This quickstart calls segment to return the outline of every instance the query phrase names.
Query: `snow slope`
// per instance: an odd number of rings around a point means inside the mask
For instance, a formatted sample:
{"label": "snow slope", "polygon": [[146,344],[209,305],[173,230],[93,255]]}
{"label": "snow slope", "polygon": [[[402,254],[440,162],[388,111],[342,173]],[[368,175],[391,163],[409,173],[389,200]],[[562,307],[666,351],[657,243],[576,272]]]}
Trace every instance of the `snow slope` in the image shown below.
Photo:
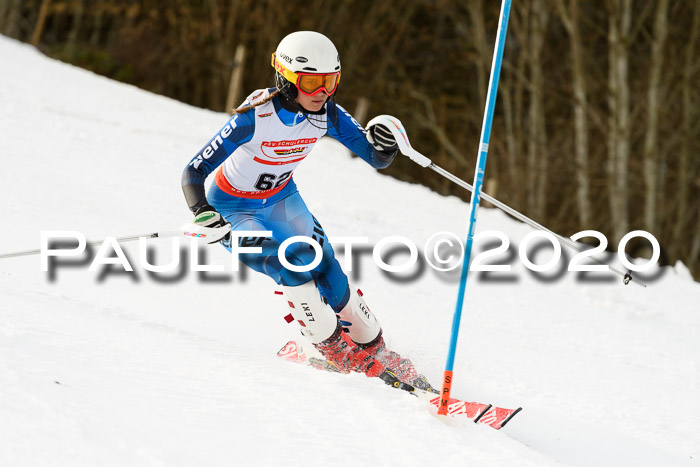
{"label": "snow slope", "polygon": [[[510,274],[472,275],[469,283],[455,370],[454,396],[508,406],[523,406],[523,412],[502,432],[467,423],[448,423],[430,414],[422,402],[359,375],[331,375],[277,360],[274,353],[299,331],[282,320],[288,310],[268,278],[249,272],[202,275],[185,270],[181,277],[149,275],[138,264],[138,245],[124,244],[135,273],[88,272],[88,264],[58,267],[53,278],[41,271],[38,256],[0,260],[0,465],[349,465],[361,462],[376,465],[637,465],[697,465],[700,454],[700,285],[667,267],[647,289],[613,280],[581,282],[568,273],[543,281],[516,263]],[[38,248],[41,230],[79,230],[92,239],[172,228],[191,220],[178,184],[183,166],[225,121],[225,115],[190,107],[49,59],[27,46],[0,36],[0,197],[0,253]],[[323,141],[295,175],[301,193],[330,236],[368,236],[373,243],[390,235],[403,235],[422,247],[434,232],[447,231],[465,236],[468,204],[379,174],[331,140]],[[408,356],[437,385],[443,368],[457,288],[456,274],[437,273],[428,266],[397,278],[378,270],[368,252],[357,256],[351,277],[382,322],[389,345]],[[515,245],[531,230],[495,210],[481,209],[477,231],[502,230]],[[205,249],[208,263],[229,264],[228,254],[217,245]],[[159,263],[171,257],[169,242],[151,241]],[[545,262],[551,253],[543,251],[536,262]]]}

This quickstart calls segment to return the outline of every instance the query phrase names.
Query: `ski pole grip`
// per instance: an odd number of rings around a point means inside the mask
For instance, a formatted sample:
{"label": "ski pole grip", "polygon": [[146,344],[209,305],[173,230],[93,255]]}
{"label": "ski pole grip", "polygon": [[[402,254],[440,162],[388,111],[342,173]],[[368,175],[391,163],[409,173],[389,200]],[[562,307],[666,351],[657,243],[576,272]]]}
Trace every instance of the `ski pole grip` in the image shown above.
{"label": "ski pole grip", "polygon": [[368,128],[376,124],[380,124],[386,127],[393,135],[397,143],[400,152],[422,167],[428,167],[432,164],[431,160],[414,149],[411,145],[408,138],[407,133],[402,123],[398,118],[388,115],[379,115],[370,120],[367,125]]}

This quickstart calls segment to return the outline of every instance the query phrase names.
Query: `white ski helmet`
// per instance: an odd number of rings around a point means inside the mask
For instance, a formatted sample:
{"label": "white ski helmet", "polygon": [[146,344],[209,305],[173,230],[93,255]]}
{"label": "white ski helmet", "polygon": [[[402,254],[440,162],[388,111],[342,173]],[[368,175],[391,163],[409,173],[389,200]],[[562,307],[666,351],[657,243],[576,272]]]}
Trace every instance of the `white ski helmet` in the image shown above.
{"label": "white ski helmet", "polygon": [[[284,96],[294,101],[300,89],[307,94],[312,95],[324,88],[329,95],[334,93],[340,78],[341,67],[338,52],[332,41],[322,34],[311,31],[299,31],[290,34],[283,38],[272,57],[272,65],[276,71],[276,82],[277,86]],[[309,76],[306,80],[303,76]]]}

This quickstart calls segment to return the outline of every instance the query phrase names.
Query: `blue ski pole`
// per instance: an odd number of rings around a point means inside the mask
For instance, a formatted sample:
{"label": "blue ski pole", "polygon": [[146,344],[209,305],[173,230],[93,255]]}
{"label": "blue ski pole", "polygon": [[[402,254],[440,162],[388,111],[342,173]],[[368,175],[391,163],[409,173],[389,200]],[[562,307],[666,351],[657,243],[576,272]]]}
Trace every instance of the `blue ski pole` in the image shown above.
{"label": "blue ski pole", "polygon": [[501,9],[487,97],[476,168],[475,172],[471,202],[468,230],[457,301],[453,319],[450,344],[444,376],[438,413],[446,416],[453,377],[453,368],[466,287],[467,278],[470,261],[472,246],[486,163],[492,123],[503,54],[506,37],[511,0],[503,0]]}

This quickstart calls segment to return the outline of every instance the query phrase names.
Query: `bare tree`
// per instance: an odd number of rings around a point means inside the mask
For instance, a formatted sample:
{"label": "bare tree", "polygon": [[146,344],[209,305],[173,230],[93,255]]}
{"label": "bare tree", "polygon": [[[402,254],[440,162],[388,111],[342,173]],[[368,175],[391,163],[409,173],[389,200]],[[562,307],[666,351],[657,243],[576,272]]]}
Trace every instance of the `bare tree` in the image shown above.
{"label": "bare tree", "polygon": [[[493,44],[489,44],[487,38],[485,20],[486,22],[483,0],[472,0],[467,3],[467,8],[471,21],[472,28],[466,35],[469,39],[470,44],[464,46],[473,46],[476,52],[476,60],[474,60],[474,68],[476,72],[477,91],[479,108],[484,110],[478,115],[483,116],[488,88],[491,58],[493,53]],[[488,186],[489,191],[493,196],[494,190],[498,185],[498,180],[500,177],[500,165],[497,157],[491,157],[489,162],[491,167],[489,171]]]}
{"label": "bare tree", "polygon": [[[682,139],[679,158],[679,165],[678,196],[677,209],[672,238],[672,242],[675,258],[681,254],[680,249],[685,243],[682,238],[683,234],[687,232],[686,227],[694,215],[698,217],[698,225],[694,230],[695,234],[690,250],[689,260],[697,264],[700,247],[700,204],[696,201],[692,205],[694,209],[689,209],[691,178],[691,174],[695,172],[691,166],[692,143],[697,139],[697,133],[693,133],[692,124],[698,120],[697,104],[693,98],[693,89],[697,89],[697,82],[693,80],[693,72],[696,66],[695,58],[696,44],[700,35],[700,6],[697,2],[693,5],[693,20],[689,39],[686,47],[682,78]],[[700,181],[696,181],[696,185],[700,186]]]}
{"label": "bare tree", "polygon": [[609,112],[608,155],[607,166],[610,212],[613,242],[617,242],[629,231],[628,193],[628,164],[630,149],[630,90],[628,80],[628,39],[630,35],[632,0],[608,0],[609,14],[608,49],[608,106]]}
{"label": "bare tree", "polygon": [[667,34],[667,21],[669,0],[658,0],[654,28],[651,57],[649,64],[649,73],[647,121],[644,143],[644,177],[646,185],[644,217],[646,230],[658,234],[657,198],[658,174],[660,170],[658,154],[659,113],[660,109],[661,77],[663,69],[664,50]]}
{"label": "bare tree", "polygon": [[20,31],[19,23],[21,18],[22,0],[2,0],[8,2],[9,4],[7,15],[7,18],[5,30],[5,34],[11,37],[15,38],[19,37]]}
{"label": "bare tree", "polygon": [[43,0],[41,6],[34,29],[32,36],[31,42],[33,46],[38,46],[41,40],[46,22],[49,10],[50,4],[50,0]]}
{"label": "bare tree", "polygon": [[533,0],[531,4],[532,10],[532,16],[530,40],[530,82],[528,156],[528,178],[529,182],[528,197],[528,211],[541,221],[545,221],[546,209],[546,202],[545,197],[548,179],[548,156],[547,137],[545,123],[544,88],[544,77],[542,61],[548,17],[548,10],[544,4],[543,0]]}
{"label": "bare tree", "polygon": [[[521,184],[518,183],[517,156],[519,152],[519,138],[515,131],[515,122],[516,117],[514,107],[514,95],[513,86],[508,78],[508,73],[503,73],[500,85],[500,94],[499,99],[504,110],[504,122],[505,132],[504,139],[505,141],[508,179],[508,185],[515,192]],[[511,193],[515,197],[517,198],[517,193]]]}
{"label": "bare tree", "polygon": [[103,22],[104,14],[104,7],[101,5],[95,5],[91,10],[93,17],[92,30],[89,41],[90,46],[97,47],[100,42],[101,31]]}
{"label": "bare tree", "polygon": [[0,33],[4,33],[8,17],[9,7],[10,5],[9,1],[3,0],[4,1],[0,1]]}
{"label": "bare tree", "polygon": [[210,81],[208,106],[211,108],[219,108],[226,99],[223,86],[229,76],[229,69],[225,66],[231,63],[232,56],[232,52],[224,41],[225,36],[222,30],[222,12],[218,0],[208,0],[207,5],[210,15],[208,23],[210,26],[210,33],[213,46],[213,55],[216,59],[209,73]]}
{"label": "bare tree", "polygon": [[73,9],[72,22],[71,29],[67,41],[66,48],[72,54],[78,41],[78,37],[81,31],[82,21],[85,7],[83,0],[73,0],[72,5]]}
{"label": "bare tree", "polygon": [[477,55],[476,61],[475,59],[479,101],[484,107],[486,98],[488,73],[489,67],[489,53],[494,48],[489,46],[487,43],[483,0],[475,0],[467,2],[467,6],[471,19],[472,29],[469,37],[473,42]]}
{"label": "bare tree", "polygon": [[589,226],[591,221],[590,182],[588,173],[589,167],[589,131],[588,117],[589,107],[588,102],[586,76],[583,59],[583,42],[579,26],[579,6],[577,0],[569,0],[568,10],[563,0],[557,0],[557,7],[570,39],[570,51],[572,63],[572,83],[574,99],[573,103],[574,109],[574,145],[577,189],[576,193],[579,221],[580,226]]}
{"label": "bare tree", "polygon": [[509,53],[509,59],[504,60],[502,76],[499,86],[499,100],[502,104],[504,111],[505,140],[508,156],[507,156],[511,196],[511,203],[521,209],[525,209],[527,196],[528,185],[523,181],[526,164],[520,163],[525,144],[524,122],[526,121],[524,104],[528,80],[526,76],[526,71],[529,61],[529,51],[528,44],[530,16],[528,5],[520,3],[515,5],[511,12],[508,37],[506,47]]}

